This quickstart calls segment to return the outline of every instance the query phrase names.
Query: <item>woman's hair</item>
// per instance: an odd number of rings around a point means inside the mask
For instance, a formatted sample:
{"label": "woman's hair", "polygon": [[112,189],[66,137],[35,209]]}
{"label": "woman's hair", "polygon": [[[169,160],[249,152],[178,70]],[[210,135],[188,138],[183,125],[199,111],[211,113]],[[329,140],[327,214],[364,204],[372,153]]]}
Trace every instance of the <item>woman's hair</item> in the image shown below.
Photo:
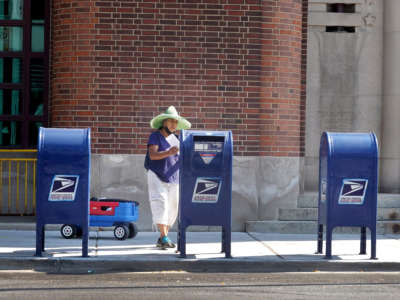
{"label": "woman's hair", "polygon": [[[164,122],[167,121],[168,119],[172,119],[172,118],[167,118],[167,119],[165,119],[162,121],[161,126],[158,129],[160,130],[161,129],[164,127]],[[174,119],[173,120],[174,120]]]}
{"label": "woman's hair", "polygon": [[164,119],[161,124],[161,126],[157,129],[161,130],[164,126],[164,122],[169,119]]}
{"label": "woman's hair", "polygon": [[161,124],[159,128],[158,129],[160,130],[164,127],[164,123],[166,119],[164,119]]}

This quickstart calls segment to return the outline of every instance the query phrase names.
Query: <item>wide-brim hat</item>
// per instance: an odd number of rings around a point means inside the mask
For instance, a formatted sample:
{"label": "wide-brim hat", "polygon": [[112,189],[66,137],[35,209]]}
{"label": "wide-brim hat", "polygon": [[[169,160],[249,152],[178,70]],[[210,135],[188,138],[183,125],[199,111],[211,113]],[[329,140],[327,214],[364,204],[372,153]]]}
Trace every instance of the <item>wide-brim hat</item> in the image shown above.
{"label": "wide-brim hat", "polygon": [[163,121],[166,119],[174,119],[178,121],[177,130],[186,129],[192,128],[191,127],[191,123],[184,118],[180,116],[179,115],[174,106],[170,106],[165,112],[153,118],[150,122],[150,124],[151,128],[155,129],[159,129],[162,125]]}

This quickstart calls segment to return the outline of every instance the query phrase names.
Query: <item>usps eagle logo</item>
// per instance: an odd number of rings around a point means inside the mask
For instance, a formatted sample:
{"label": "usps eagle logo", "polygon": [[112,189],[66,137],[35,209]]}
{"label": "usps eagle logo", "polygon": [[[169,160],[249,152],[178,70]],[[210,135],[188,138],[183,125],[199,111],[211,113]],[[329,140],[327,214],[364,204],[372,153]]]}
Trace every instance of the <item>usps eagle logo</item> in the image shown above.
{"label": "usps eagle logo", "polygon": [[218,198],[221,186],[220,179],[208,178],[197,178],[193,195],[192,202],[205,203],[214,203],[218,201]]}
{"label": "usps eagle logo", "polygon": [[49,196],[49,201],[74,201],[79,179],[79,176],[75,175],[55,175],[53,178]]}
{"label": "usps eagle logo", "polygon": [[367,179],[344,179],[342,182],[342,186],[339,199],[339,204],[356,204],[360,205],[364,203],[365,194],[367,189],[368,181]]}

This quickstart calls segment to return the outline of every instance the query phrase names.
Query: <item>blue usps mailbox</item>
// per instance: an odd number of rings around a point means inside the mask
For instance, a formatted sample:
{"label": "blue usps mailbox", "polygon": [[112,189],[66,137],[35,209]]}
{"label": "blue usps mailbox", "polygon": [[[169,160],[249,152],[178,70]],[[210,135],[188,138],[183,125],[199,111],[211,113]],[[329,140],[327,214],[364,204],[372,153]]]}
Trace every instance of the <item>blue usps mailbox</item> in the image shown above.
{"label": "blue usps mailbox", "polygon": [[36,230],[36,256],[41,256],[44,250],[45,240],[45,224],[71,224],[78,225],[82,230],[83,235],[82,240],[82,256],[88,256],[88,232],[89,210],[90,168],[90,129],[71,129],[49,128],[39,128],[37,168],[37,196],[36,217],[37,221]]}
{"label": "blue usps mailbox", "polygon": [[182,130],[180,137],[180,197],[179,218],[178,241],[178,250],[182,258],[186,257],[186,230],[188,226],[196,225],[217,226],[222,226],[222,250],[227,258],[231,257],[231,205],[232,183],[232,135],[230,131],[204,131]]}
{"label": "blue usps mailbox", "polygon": [[318,253],[322,253],[323,235],[323,228],[326,224],[326,258],[331,258],[331,252],[332,232],[335,227],[342,226],[353,226],[361,228],[360,254],[366,254],[366,228],[370,228],[371,236],[371,259],[376,259],[376,229],[377,207],[378,175],[378,147],[375,133],[338,133],[324,132],[321,137],[320,148],[318,222]]}

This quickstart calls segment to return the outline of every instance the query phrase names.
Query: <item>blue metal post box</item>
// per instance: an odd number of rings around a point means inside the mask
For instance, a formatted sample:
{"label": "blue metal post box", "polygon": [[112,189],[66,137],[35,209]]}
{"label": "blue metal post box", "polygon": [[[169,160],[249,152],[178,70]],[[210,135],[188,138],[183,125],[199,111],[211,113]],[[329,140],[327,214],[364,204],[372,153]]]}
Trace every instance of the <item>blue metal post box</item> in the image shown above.
{"label": "blue metal post box", "polygon": [[180,156],[179,160],[180,170],[180,197],[179,218],[178,241],[178,250],[182,258],[186,257],[186,230],[188,226],[196,225],[217,226],[222,226],[222,250],[227,258],[231,257],[231,205],[232,183],[232,135],[230,131],[204,131],[182,130],[180,137]]}
{"label": "blue metal post box", "polygon": [[49,128],[39,128],[37,168],[37,195],[36,216],[37,220],[36,231],[36,256],[41,256],[44,250],[45,240],[45,224],[74,224],[82,228],[82,256],[88,256],[88,233],[89,211],[90,169],[90,129],[71,129]]}
{"label": "blue metal post box", "polygon": [[371,236],[371,259],[376,259],[376,230],[377,208],[378,174],[378,147],[375,133],[338,133],[324,132],[321,137],[320,148],[319,175],[318,227],[318,253],[322,253],[323,233],[323,228],[326,224],[326,258],[331,258],[331,252],[332,232],[335,227],[342,226],[352,226],[361,228],[360,254],[366,254],[366,228],[370,228]]}

